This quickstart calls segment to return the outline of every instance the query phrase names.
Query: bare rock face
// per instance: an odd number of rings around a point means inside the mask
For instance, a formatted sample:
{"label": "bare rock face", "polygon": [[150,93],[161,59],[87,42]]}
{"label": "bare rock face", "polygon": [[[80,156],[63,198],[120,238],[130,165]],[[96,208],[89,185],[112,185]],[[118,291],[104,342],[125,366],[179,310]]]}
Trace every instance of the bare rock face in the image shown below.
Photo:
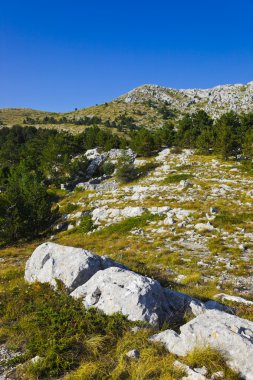
{"label": "bare rock face", "polygon": [[95,173],[99,166],[101,166],[106,159],[108,155],[107,153],[99,153],[96,147],[95,149],[91,149],[86,151],[85,156],[89,161],[89,164],[87,169],[87,173],[86,173],[88,177],[92,177],[94,173]]}
{"label": "bare rock face", "polygon": [[180,328],[181,333],[178,334],[172,330],[167,330],[153,336],[150,340],[157,342],[162,342],[171,353],[181,356],[186,356],[195,346],[209,346],[219,350],[223,353],[227,359],[227,363],[232,369],[236,370],[247,380],[253,380],[253,367],[252,363],[253,353],[253,322],[216,310],[207,310],[205,313],[201,314]]}
{"label": "bare rock face", "polygon": [[106,257],[96,255],[84,249],[64,246],[56,244],[51,242],[47,242],[37,247],[28,261],[27,260],[25,271],[25,280],[31,283],[36,281],[44,283],[56,284],[56,280],[61,280],[69,291],[73,291],[74,289],[88,281],[97,271],[108,268],[112,266],[124,267],[124,266]]}
{"label": "bare rock face", "polygon": [[168,295],[164,291],[160,284],[156,281],[128,270],[118,268],[114,267],[98,272],[85,284],[76,289],[71,295],[75,298],[82,298],[85,308],[95,307],[109,315],[119,312],[126,316],[129,320],[136,321],[145,321],[153,325],[160,325],[164,322],[173,319],[175,311],[170,303]]}
{"label": "bare rock face", "polygon": [[237,112],[242,111],[250,112],[252,110],[253,100],[253,87],[252,82],[245,84],[223,85],[207,89],[180,89],[180,90],[147,84],[134,89],[126,94],[121,96],[117,100],[118,102],[131,103],[143,103],[148,101],[157,102],[165,102],[170,105],[171,108],[179,110],[182,112],[195,112],[200,108],[204,110],[216,118],[224,113],[232,110]]}

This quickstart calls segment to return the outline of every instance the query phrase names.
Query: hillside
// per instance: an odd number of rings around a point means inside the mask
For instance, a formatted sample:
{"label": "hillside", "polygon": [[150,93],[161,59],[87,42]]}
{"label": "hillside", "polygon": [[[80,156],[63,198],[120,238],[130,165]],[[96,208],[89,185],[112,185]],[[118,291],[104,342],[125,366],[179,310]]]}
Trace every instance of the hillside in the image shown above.
{"label": "hillside", "polygon": [[[212,118],[203,110],[186,115],[167,104],[171,90],[144,86],[110,103],[67,114],[46,113],[32,110],[4,110],[5,124],[25,116],[24,124],[0,128],[0,380],[215,380],[253,380],[253,330],[253,112],[242,112],[243,108]],[[135,128],[149,119],[153,128]],[[245,92],[250,93],[252,85],[248,84]],[[133,117],[133,108],[139,121]]]}
{"label": "hillside", "polygon": [[[242,112],[253,112],[253,81],[247,84],[223,85],[208,89],[193,89],[179,90],[152,85],[143,85],[107,103],[90,107],[67,113],[52,113],[27,109],[0,109],[0,122],[5,125],[10,126],[14,124],[19,124],[23,125],[24,119],[28,117],[39,120],[38,124],[42,127],[49,128],[50,124],[43,124],[43,118],[46,116],[53,116],[56,120],[55,128],[69,130],[74,133],[79,132],[85,128],[84,125],[75,125],[70,121],[77,120],[84,117],[91,118],[97,117],[101,119],[97,124],[104,125],[109,122],[113,122],[117,125],[126,123],[126,127],[133,125],[154,128],[161,127],[169,117],[175,118],[179,118],[186,113],[191,113],[201,110],[205,110],[211,117],[216,118],[229,111]],[[63,124],[60,121],[63,116],[68,120]],[[131,120],[124,120],[129,117]]]}

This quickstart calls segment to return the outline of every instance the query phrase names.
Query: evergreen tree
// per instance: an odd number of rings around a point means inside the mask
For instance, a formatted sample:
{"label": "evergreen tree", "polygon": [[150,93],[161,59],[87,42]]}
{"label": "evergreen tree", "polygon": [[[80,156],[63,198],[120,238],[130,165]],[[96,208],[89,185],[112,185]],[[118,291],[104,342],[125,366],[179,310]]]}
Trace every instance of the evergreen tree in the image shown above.
{"label": "evergreen tree", "polygon": [[23,238],[28,238],[36,236],[47,228],[52,220],[51,205],[52,205],[50,197],[45,186],[40,178],[26,166],[24,162],[22,162],[16,167],[11,169],[5,193],[1,194],[0,211],[0,240],[5,241],[14,241]]}

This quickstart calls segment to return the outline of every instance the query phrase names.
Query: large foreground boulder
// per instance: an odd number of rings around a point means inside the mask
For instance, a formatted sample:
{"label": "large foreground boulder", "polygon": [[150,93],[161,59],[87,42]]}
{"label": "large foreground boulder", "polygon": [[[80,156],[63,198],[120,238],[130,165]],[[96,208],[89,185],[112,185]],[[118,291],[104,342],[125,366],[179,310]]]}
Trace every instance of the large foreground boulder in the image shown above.
{"label": "large foreground boulder", "polygon": [[85,283],[98,271],[114,266],[125,268],[124,266],[110,259],[103,256],[96,255],[84,249],[64,246],[56,244],[51,242],[47,242],[37,247],[28,261],[27,260],[25,271],[25,280],[31,283],[36,281],[44,283],[48,282],[55,286],[57,280],[61,280],[69,291],[72,291],[76,288]]}
{"label": "large foreground boulder", "polygon": [[253,380],[253,322],[216,310],[208,310],[203,314],[201,314],[180,328],[181,333],[178,334],[172,330],[167,330],[153,336],[150,340],[164,343],[167,349],[173,354],[185,356],[197,346],[208,346],[220,350],[227,360],[227,364],[233,369],[238,370],[246,380]]}
{"label": "large foreground boulder", "polygon": [[109,315],[119,312],[126,316],[130,321],[145,321],[153,325],[160,325],[164,322],[173,320],[174,315],[174,311],[173,307],[170,303],[168,296],[158,282],[147,277],[145,277],[131,271],[114,267],[98,272],[87,282],[71,293],[74,298],[82,298],[84,306],[87,308],[94,307]]}

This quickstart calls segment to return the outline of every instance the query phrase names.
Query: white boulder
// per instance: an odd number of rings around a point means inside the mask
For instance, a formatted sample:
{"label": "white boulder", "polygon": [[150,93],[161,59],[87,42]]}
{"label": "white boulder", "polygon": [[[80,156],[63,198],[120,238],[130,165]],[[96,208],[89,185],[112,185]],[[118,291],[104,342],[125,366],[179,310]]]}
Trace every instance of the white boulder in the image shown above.
{"label": "white boulder", "polygon": [[229,301],[233,302],[240,303],[248,305],[253,306],[253,301],[248,300],[242,297],[229,295],[224,293],[219,293],[221,294],[218,294],[214,297],[220,299],[222,301],[226,300]]}
{"label": "white boulder", "polygon": [[110,259],[103,256],[96,255],[84,249],[64,246],[56,244],[51,242],[47,242],[37,247],[28,261],[27,260],[25,271],[25,280],[32,283],[37,281],[43,283],[47,282],[55,286],[56,284],[56,280],[61,280],[69,291],[72,291],[89,280],[97,271],[113,266],[125,267],[124,266]]}
{"label": "white boulder", "polygon": [[167,330],[153,336],[150,340],[157,342],[162,342],[171,353],[181,356],[185,356],[197,346],[209,346],[218,350],[223,354],[226,359],[228,366],[237,371],[247,380],[253,380],[253,367],[252,363],[253,353],[253,322],[216,310],[207,310],[204,314],[200,314],[195,318],[181,327],[179,334],[172,330]]}
{"label": "white boulder", "polygon": [[209,222],[205,223],[199,223],[195,225],[195,229],[196,229],[201,232],[206,231],[212,231],[214,230],[214,226]]}
{"label": "white boulder", "polygon": [[119,312],[126,316],[130,321],[145,321],[153,325],[160,325],[166,321],[170,321],[173,317],[175,312],[173,306],[170,302],[169,294],[167,294],[158,282],[128,270],[117,268],[111,268],[97,272],[88,282],[74,290],[71,294],[74,298],[83,298],[83,305],[87,308],[94,307],[109,315]]}

